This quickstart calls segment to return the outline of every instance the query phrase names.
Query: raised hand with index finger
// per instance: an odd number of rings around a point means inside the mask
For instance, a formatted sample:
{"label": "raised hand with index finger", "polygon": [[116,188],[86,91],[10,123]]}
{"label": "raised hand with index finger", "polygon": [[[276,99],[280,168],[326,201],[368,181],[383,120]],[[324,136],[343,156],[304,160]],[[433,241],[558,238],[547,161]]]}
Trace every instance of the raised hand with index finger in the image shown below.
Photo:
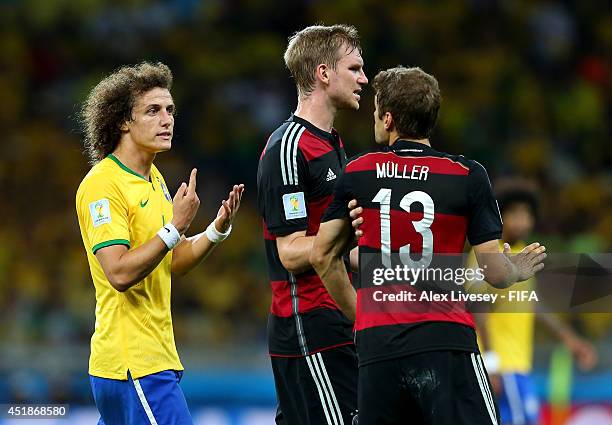
{"label": "raised hand with index finger", "polygon": [[185,233],[189,227],[200,205],[200,201],[196,192],[196,181],[197,169],[194,168],[191,172],[188,185],[182,182],[173,199],[173,218],[171,222],[176,228],[181,235]]}

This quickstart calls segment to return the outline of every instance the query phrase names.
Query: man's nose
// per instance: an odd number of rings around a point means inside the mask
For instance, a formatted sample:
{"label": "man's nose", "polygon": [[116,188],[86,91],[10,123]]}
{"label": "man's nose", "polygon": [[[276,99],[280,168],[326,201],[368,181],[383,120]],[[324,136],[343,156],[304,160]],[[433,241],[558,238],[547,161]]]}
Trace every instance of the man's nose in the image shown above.
{"label": "man's nose", "polygon": [[358,80],[359,83],[364,85],[368,84],[369,81],[367,77],[363,71],[362,71],[359,79]]}
{"label": "man's nose", "polygon": [[162,111],[161,123],[163,126],[167,126],[171,125],[174,119],[174,115],[166,111]]}

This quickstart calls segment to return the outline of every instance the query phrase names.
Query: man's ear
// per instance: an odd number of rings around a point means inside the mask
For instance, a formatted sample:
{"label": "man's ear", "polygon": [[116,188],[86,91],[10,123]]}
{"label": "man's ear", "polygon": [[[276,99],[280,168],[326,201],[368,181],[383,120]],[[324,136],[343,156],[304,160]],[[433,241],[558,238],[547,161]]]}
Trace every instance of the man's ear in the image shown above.
{"label": "man's ear", "polygon": [[319,64],[316,69],[315,72],[315,78],[325,84],[329,84],[329,69],[327,65],[325,64]]}
{"label": "man's ear", "polygon": [[392,114],[389,112],[385,112],[384,116],[383,117],[383,121],[384,127],[386,131],[392,131],[394,127],[394,120]]}

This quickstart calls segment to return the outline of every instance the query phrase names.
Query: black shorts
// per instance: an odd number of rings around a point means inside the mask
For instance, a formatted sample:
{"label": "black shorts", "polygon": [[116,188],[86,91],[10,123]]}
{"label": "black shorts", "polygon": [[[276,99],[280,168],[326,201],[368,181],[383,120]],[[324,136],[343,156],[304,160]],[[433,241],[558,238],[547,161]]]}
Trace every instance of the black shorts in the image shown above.
{"label": "black shorts", "polygon": [[357,358],[354,345],[348,345],[317,353],[306,357],[295,357],[291,358],[277,357],[271,357],[276,389],[279,402],[279,408],[276,418],[276,423],[280,425],[351,425],[357,412],[357,393],[358,375]]}
{"label": "black shorts", "polygon": [[449,351],[431,351],[368,364],[360,368],[359,383],[359,425],[390,425],[395,424],[432,425],[500,425],[497,407],[493,397],[488,377],[479,354],[462,351]]}

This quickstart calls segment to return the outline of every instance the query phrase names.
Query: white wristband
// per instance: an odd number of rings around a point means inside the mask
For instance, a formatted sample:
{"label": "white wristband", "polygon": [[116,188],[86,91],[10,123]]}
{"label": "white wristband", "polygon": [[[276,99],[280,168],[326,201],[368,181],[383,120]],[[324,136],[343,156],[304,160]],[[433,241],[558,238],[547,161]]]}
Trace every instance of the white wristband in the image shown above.
{"label": "white wristband", "polygon": [[181,239],[181,235],[172,223],[167,223],[156,233],[163,241],[169,250],[171,250],[177,246]]}
{"label": "white wristband", "polygon": [[500,369],[500,359],[497,353],[493,351],[487,351],[482,354],[482,359],[484,363],[486,371],[490,374],[495,374],[499,373]]}
{"label": "white wristband", "polygon": [[230,235],[232,228],[231,224],[229,228],[226,233],[221,233],[216,229],[215,225],[215,221],[213,220],[206,229],[205,233],[208,239],[214,244],[219,243],[223,241]]}

